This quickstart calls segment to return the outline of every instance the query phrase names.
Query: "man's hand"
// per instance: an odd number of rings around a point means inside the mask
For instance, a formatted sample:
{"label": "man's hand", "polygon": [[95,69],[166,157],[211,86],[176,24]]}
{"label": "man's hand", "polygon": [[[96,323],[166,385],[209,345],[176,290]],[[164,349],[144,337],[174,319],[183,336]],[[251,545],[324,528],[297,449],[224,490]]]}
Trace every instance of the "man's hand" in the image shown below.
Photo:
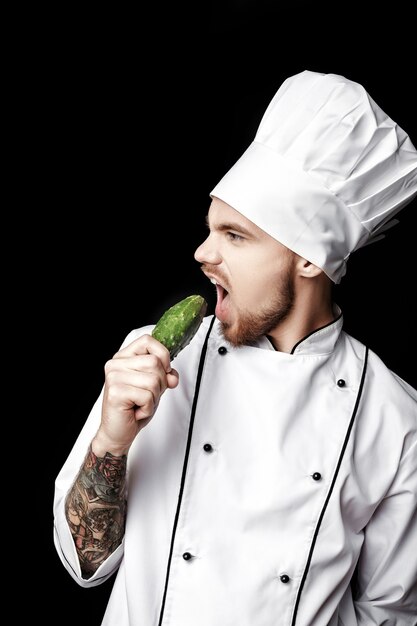
{"label": "man's hand", "polygon": [[139,431],[150,422],[157,408],[161,396],[167,388],[174,389],[178,384],[179,380],[177,371],[171,368],[169,352],[161,343],[149,335],[144,335],[117,353],[105,365],[105,384],[102,411],[101,425],[92,443],[93,452],[99,456],[104,456],[107,451],[118,456],[125,455]]}

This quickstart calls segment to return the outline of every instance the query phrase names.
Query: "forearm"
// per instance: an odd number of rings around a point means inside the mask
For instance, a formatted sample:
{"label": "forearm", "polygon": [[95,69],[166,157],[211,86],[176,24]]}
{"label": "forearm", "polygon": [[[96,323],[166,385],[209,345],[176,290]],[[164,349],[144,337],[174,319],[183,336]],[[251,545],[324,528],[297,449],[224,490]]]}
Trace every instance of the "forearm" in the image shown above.
{"label": "forearm", "polygon": [[124,534],[126,510],[126,454],[117,457],[107,451],[103,456],[97,456],[90,447],[83,465],[67,497],[65,510],[67,519],[75,544],[84,578],[90,578],[98,568],[114,551],[120,545]]}

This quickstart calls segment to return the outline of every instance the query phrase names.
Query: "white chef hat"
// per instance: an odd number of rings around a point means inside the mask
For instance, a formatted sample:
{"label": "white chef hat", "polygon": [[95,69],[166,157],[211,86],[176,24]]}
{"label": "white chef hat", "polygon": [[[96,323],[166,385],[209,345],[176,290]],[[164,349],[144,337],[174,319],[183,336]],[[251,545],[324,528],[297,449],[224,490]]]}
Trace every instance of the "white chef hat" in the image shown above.
{"label": "white chef hat", "polygon": [[339,283],[346,270],[346,262],[351,252],[375,240],[387,226],[387,222],[417,194],[417,153],[408,136],[370,97],[361,85],[338,75],[304,71],[285,80],[270,103],[261,121],[253,142],[212,191],[210,195],[223,200],[284,245],[322,269],[335,283]]}

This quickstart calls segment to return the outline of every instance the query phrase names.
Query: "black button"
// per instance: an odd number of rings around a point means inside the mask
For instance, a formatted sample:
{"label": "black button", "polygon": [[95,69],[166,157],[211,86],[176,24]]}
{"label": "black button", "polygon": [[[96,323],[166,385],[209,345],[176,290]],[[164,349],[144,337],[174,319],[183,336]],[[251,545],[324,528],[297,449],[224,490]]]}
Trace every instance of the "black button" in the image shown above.
{"label": "black button", "polygon": [[344,379],[340,379],[337,381],[337,385],[340,387],[344,387],[346,384],[346,383]]}
{"label": "black button", "polygon": [[186,551],[183,555],[183,559],[186,560],[190,560],[192,557],[191,553],[187,552]]}
{"label": "black button", "polygon": [[312,478],[316,481],[320,480],[322,476],[321,477],[321,473],[317,472],[314,472],[312,476]]}
{"label": "black button", "polygon": [[284,574],[280,576],[280,579],[282,583],[288,583],[290,580],[289,576],[286,574]]}
{"label": "black button", "polygon": [[213,448],[211,444],[207,443],[203,446],[204,451],[208,452],[212,452],[213,450]]}
{"label": "black button", "polygon": [[218,353],[221,355],[225,355],[227,352],[227,348],[223,346],[222,346],[218,348]]}

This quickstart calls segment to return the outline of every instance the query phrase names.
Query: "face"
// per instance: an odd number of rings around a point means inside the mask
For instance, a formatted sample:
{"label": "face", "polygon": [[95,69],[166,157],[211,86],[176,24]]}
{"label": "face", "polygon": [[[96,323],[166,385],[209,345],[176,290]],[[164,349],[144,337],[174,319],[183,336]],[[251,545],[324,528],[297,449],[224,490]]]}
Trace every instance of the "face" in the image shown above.
{"label": "face", "polygon": [[251,343],[275,329],[290,313],[294,304],[294,274],[295,254],[270,236],[230,206],[215,197],[210,207],[207,220],[210,234],[195,253],[196,260],[202,264],[202,270],[216,286],[217,295],[216,316],[221,321],[224,337],[235,346]]}

